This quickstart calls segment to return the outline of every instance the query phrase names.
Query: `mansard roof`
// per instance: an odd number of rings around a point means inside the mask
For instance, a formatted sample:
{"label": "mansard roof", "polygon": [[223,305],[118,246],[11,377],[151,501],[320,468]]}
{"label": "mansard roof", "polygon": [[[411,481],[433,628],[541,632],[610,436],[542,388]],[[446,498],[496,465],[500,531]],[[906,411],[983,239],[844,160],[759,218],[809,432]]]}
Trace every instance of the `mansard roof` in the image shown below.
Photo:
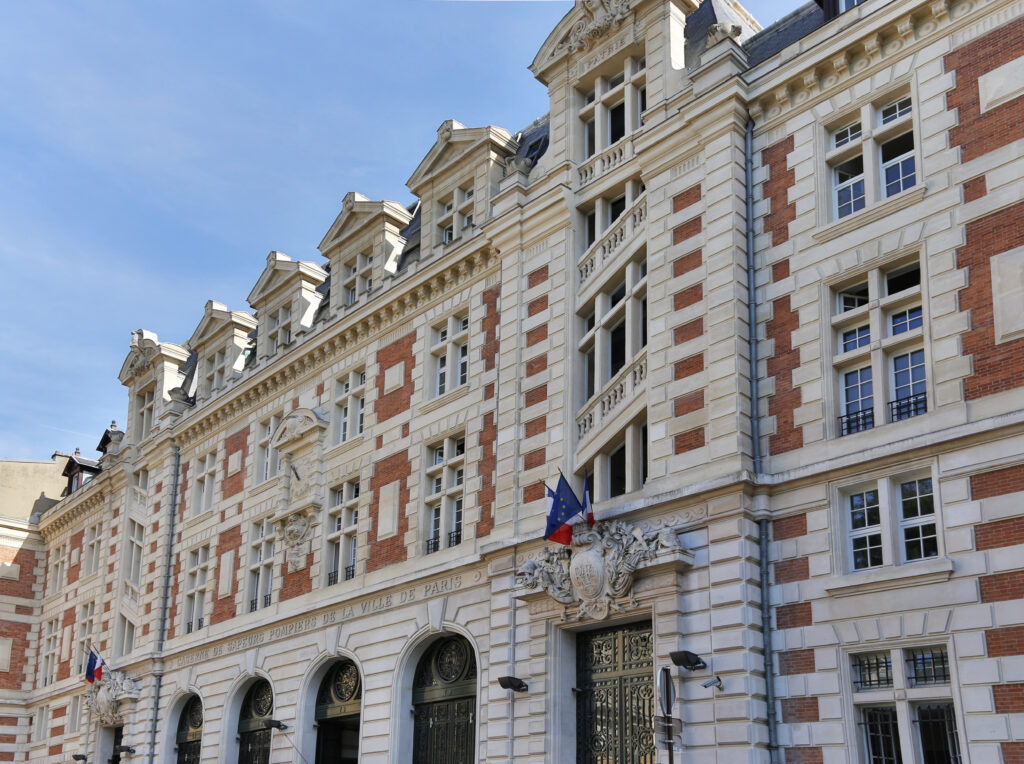
{"label": "mansard roof", "polygon": [[440,174],[457,159],[470,151],[477,146],[489,141],[507,155],[513,153],[517,146],[512,136],[506,129],[495,126],[468,128],[454,119],[448,119],[438,128],[436,141],[407,182],[407,185],[416,196],[423,196],[418,191],[427,180]]}
{"label": "mansard roof", "polygon": [[319,251],[326,256],[329,251],[357,233],[366,225],[381,216],[387,221],[392,222],[398,230],[406,227],[411,219],[411,214],[401,203],[393,201],[373,201],[361,194],[351,191],[344,196],[341,210],[318,246]]}
{"label": "mansard roof", "polygon": [[257,320],[250,313],[243,311],[231,311],[223,304],[213,300],[208,300],[204,309],[204,315],[186,344],[190,348],[194,349],[202,345],[208,338],[216,333],[226,325],[232,324],[247,332],[252,331],[257,325]]}
{"label": "mansard roof", "polygon": [[315,263],[307,261],[296,261],[279,251],[272,251],[268,254],[266,267],[247,298],[247,302],[258,311],[263,304],[265,298],[281,287],[297,277],[303,280],[319,285],[327,278],[327,271]]}

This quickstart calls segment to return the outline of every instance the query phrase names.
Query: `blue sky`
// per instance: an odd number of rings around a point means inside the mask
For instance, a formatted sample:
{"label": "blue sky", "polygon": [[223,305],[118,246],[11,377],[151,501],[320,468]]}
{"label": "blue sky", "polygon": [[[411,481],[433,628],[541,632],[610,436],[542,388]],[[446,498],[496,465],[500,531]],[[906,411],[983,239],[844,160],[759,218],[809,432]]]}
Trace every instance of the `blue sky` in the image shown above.
{"label": "blue sky", "polygon": [[[571,1],[465,2],[437,0],[321,1],[226,0],[202,3],[191,0],[34,0],[0,7],[0,345],[0,458],[42,459],[78,447],[88,456],[112,418],[124,425],[128,395],[117,379],[133,329],[150,328],[163,340],[184,343],[200,320],[207,298],[241,310],[270,250],[320,262],[316,245],[331,223],[347,190],[408,203],[405,182],[433,143],[439,123],[451,117],[471,126],[494,124],[516,131],[547,111],[545,90],[526,69],[548,32],[571,6]],[[765,25],[793,10],[800,0],[752,0],[745,5]]]}

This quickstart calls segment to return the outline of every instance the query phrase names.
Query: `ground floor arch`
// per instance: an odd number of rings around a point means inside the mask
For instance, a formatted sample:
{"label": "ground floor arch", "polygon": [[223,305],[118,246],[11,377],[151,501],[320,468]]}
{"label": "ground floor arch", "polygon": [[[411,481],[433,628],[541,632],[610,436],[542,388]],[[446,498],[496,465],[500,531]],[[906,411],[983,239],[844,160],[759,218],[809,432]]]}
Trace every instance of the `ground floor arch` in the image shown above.
{"label": "ground floor arch", "polygon": [[463,636],[455,634],[442,637],[429,646],[420,658],[415,671],[412,690],[414,722],[413,747],[413,764],[471,764],[475,760],[477,671],[476,659],[472,646]]}
{"label": "ground floor arch", "polygon": [[321,681],[317,693],[315,711],[317,731],[315,760],[317,764],[354,764],[358,761],[362,692],[362,682],[359,670],[351,660],[341,659],[332,664]]}

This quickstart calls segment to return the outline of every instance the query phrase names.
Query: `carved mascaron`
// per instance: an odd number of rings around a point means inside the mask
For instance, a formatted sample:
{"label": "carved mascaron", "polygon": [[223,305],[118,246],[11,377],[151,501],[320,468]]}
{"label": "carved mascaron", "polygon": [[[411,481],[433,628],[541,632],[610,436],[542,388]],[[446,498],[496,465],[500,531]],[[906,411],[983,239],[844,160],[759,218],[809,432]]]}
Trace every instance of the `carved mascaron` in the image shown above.
{"label": "carved mascaron", "polygon": [[646,530],[625,521],[596,522],[592,529],[581,523],[575,527],[571,548],[544,548],[539,560],[527,560],[517,573],[517,596],[526,597],[544,592],[565,606],[564,618],[580,619],[586,616],[601,621],[612,612],[622,612],[626,605],[638,606],[632,592],[635,574],[638,569],[663,562],[686,566],[691,564],[692,556],[681,548],[676,534],[672,529]]}
{"label": "carved mascaron", "polygon": [[137,681],[122,672],[109,671],[104,673],[103,677],[94,682],[85,697],[85,703],[97,720],[104,726],[115,726],[123,723],[122,702],[126,700],[138,700],[140,691]]}

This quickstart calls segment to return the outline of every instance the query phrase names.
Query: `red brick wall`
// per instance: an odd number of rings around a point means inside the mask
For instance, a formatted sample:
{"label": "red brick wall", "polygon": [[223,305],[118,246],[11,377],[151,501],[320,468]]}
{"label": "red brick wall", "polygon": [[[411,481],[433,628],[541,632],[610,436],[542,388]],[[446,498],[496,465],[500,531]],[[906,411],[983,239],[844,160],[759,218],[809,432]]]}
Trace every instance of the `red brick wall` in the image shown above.
{"label": "red brick wall", "polygon": [[701,185],[697,184],[689,188],[673,197],[673,213],[679,212],[686,208],[700,201],[701,197]]}
{"label": "red brick wall", "polygon": [[979,584],[982,602],[993,602],[1024,598],[1024,571],[1014,571],[979,577]]}
{"label": "red brick wall", "polygon": [[704,359],[703,352],[678,361],[674,365],[674,379],[679,380],[698,373],[704,370]]}
{"label": "red brick wall", "polygon": [[527,377],[532,376],[547,369],[547,355],[543,354],[527,361],[525,374]]}
{"label": "red brick wall", "polygon": [[0,673],[0,689],[7,690],[16,690],[29,689],[24,686],[26,679],[25,667],[26,669],[29,643],[28,639],[31,628],[30,624],[0,620],[0,637],[12,639],[10,662],[10,670],[5,673]]}
{"label": "red brick wall", "polygon": [[527,287],[532,288],[544,282],[548,279],[548,266],[544,265],[528,274],[527,277]]}
{"label": "red brick wall", "polygon": [[695,339],[703,335],[703,318],[698,318],[694,320],[673,329],[673,343],[676,345]]}
{"label": "red brick wall", "polygon": [[806,513],[775,519],[772,524],[772,534],[773,540],[777,541],[806,535],[807,531],[807,522]]}
{"label": "red brick wall", "polygon": [[[524,427],[525,437],[530,438],[543,433],[546,431],[546,415],[542,415],[525,423]],[[493,418],[491,423],[493,427]],[[485,425],[487,420],[485,418]]]}
{"label": "red brick wall", "polygon": [[679,454],[694,450],[705,445],[705,436],[704,427],[699,427],[677,435],[674,437],[674,453]]}
{"label": "red brick wall", "polygon": [[[229,436],[225,443],[225,457],[223,461],[223,475],[222,486],[223,498],[228,498],[235,495],[244,489],[244,485],[248,455],[248,437],[251,429],[247,425],[245,428]],[[228,475],[229,458],[234,454],[241,451],[241,466],[239,471],[232,475]]]}
{"label": "red brick wall", "polygon": [[[484,414],[479,440],[481,456],[478,466],[478,474],[481,478],[481,485],[477,499],[480,510],[480,518],[477,523],[476,532],[477,539],[489,535],[494,526],[493,507],[495,496],[496,462],[496,424],[494,411]],[[527,432],[527,437],[530,437],[530,422],[526,424]],[[540,417],[541,431],[543,431],[544,418]]]}
{"label": "red brick wall", "polygon": [[689,394],[675,398],[673,402],[673,413],[677,418],[701,409],[704,407],[704,390],[702,389]]}
{"label": "red brick wall", "polygon": [[1024,464],[973,475],[970,480],[972,499],[977,500],[988,498],[995,496],[1024,491]]}
{"label": "red brick wall", "polygon": [[809,579],[809,565],[807,556],[798,558],[774,563],[773,567],[774,571],[774,584],[782,584]]}
{"label": "red brick wall", "polygon": [[236,597],[238,590],[238,571],[241,560],[237,551],[241,548],[242,540],[241,526],[238,525],[221,532],[218,537],[215,550],[216,560],[214,576],[214,581],[219,581],[220,571],[220,555],[230,551],[234,551],[232,570],[232,583],[230,595],[219,598],[215,594],[211,619],[211,624],[221,623],[236,616]]}
{"label": "red brick wall", "polygon": [[792,333],[800,326],[798,313],[790,309],[790,296],[786,295],[773,301],[773,318],[767,323],[767,337],[774,341],[774,355],[767,360],[767,375],[775,378],[775,392],[769,399],[769,415],[776,418],[776,432],[769,437],[769,451],[773,454],[779,454],[803,447],[803,431],[794,425],[794,411],[802,402],[801,390],[793,385],[793,372],[799,367],[799,351],[792,347]]}
{"label": "red brick wall", "polygon": [[189,484],[188,475],[189,477],[190,462],[186,459],[181,465],[181,483],[179,489],[179,521],[183,522],[186,515],[186,507]]}
{"label": "red brick wall", "polygon": [[314,555],[311,551],[307,555],[305,568],[290,572],[287,561],[282,566],[282,584],[279,597],[280,601],[285,601],[312,591],[312,568]]}
{"label": "red brick wall", "polygon": [[997,713],[1017,713],[1024,712],[1024,683],[1013,683],[993,686],[993,694],[995,705],[995,709]]}
{"label": "red brick wall", "polygon": [[810,603],[804,602],[778,606],[776,609],[776,628],[782,629],[809,626],[812,625],[812,613]]}
{"label": "red brick wall", "polygon": [[[408,526],[406,511],[410,496],[408,481],[411,471],[411,462],[407,452],[403,451],[376,462],[370,488],[373,493],[369,510],[371,525],[369,533],[369,557],[365,566],[368,573],[397,562],[401,562],[407,560],[407,552],[404,541]],[[380,494],[382,487],[399,480],[399,504],[396,531],[394,535],[382,540],[377,540]]]}
{"label": "red brick wall", "polygon": [[770,210],[763,219],[763,232],[772,234],[772,246],[776,246],[787,241],[789,237],[788,224],[796,218],[795,204],[788,201],[788,190],[795,185],[795,172],[788,168],[788,156],[794,149],[794,138],[790,136],[762,151],[762,164],[768,168],[768,177],[762,188],[762,198],[769,200]]}
{"label": "red brick wall", "polygon": [[523,489],[523,502],[527,503],[545,498],[545,491],[544,486],[541,482],[537,482],[526,485]]}
{"label": "red brick wall", "polygon": [[818,697],[797,697],[781,699],[782,723],[815,722],[819,720]]}
{"label": "red brick wall", "polygon": [[36,553],[32,549],[0,546],[0,563],[13,563],[20,566],[18,580],[0,579],[0,596],[34,599],[33,586],[35,582],[35,568],[37,561]]}
{"label": "red brick wall", "polygon": [[[415,360],[412,348],[417,334],[413,332],[378,350],[376,357],[378,365],[377,384],[377,400],[374,405],[377,421],[382,422],[409,409],[414,385],[413,380],[413,370],[415,366]],[[386,394],[384,390],[385,370],[405,361],[404,385]]]}
{"label": "red brick wall", "polygon": [[547,388],[546,383],[524,392],[524,402],[526,407],[532,406],[547,400]]}
{"label": "red brick wall", "polygon": [[1024,626],[1013,626],[986,630],[985,634],[987,653],[988,657],[1000,657],[1024,654]]}
{"label": "red brick wall", "polygon": [[702,263],[702,249],[697,249],[677,259],[673,263],[673,277],[679,277],[699,267]]}
{"label": "red brick wall", "polygon": [[523,458],[523,469],[526,470],[534,469],[544,465],[546,459],[544,447],[526,453]]}
{"label": "red brick wall", "polygon": [[548,308],[548,295],[543,295],[531,301],[527,304],[527,315],[531,317],[539,313]]}
{"label": "red brick wall", "polygon": [[1003,520],[986,523],[975,526],[975,550],[984,550],[1020,544],[1024,544],[1024,517],[1015,517]]}
{"label": "red brick wall", "polygon": [[981,175],[964,182],[962,186],[964,202],[971,202],[983,197],[987,194],[987,185],[985,176]]}
{"label": "red brick wall", "polygon": [[675,310],[680,310],[698,303],[703,299],[703,283],[698,283],[680,291],[674,294],[673,299],[673,306]]}
{"label": "red brick wall", "polygon": [[171,583],[171,600],[168,615],[168,624],[167,639],[169,640],[174,638],[177,632],[179,608],[179,602],[181,594],[181,553],[176,553],[174,559]]}
{"label": "red brick wall", "polygon": [[[75,657],[75,647],[73,643],[67,646],[63,646],[63,640],[66,634],[69,639],[73,638],[73,628],[76,622],[76,608],[73,606],[64,610],[61,623],[62,634],[60,639],[61,645],[58,653],[58,657],[66,648],[69,656],[68,660],[59,660],[56,677],[58,681],[69,678],[71,674],[71,667]],[[66,631],[68,627],[71,627],[71,631]],[[109,602],[108,607],[104,612],[109,611]]]}
{"label": "red brick wall", "polygon": [[956,85],[947,95],[947,109],[958,109],[958,125],[950,129],[950,146],[961,146],[961,159],[966,162],[1024,137],[1024,99],[1018,98],[981,114],[978,81],[980,76],[1024,55],[1024,19],[1016,19],[975,40],[960,47],[945,56],[944,63],[946,72],[956,71]]}
{"label": "red brick wall", "polygon": [[779,666],[779,675],[785,676],[799,674],[814,673],[816,669],[815,664],[815,655],[813,649],[798,649],[777,653]]}
{"label": "red brick wall", "polygon": [[1000,744],[1001,748],[1002,760],[1003,764],[1024,764],[1024,742],[1003,742]]}
{"label": "red brick wall", "polygon": [[678,244],[686,240],[696,236],[702,232],[702,217],[698,216],[681,224],[673,229],[673,245]]}
{"label": "red brick wall", "polygon": [[[1024,201],[966,224],[966,245],[957,250],[957,267],[968,269],[968,285],[959,291],[959,309],[970,312],[971,329],[962,336],[962,356],[972,356],[973,374],[964,380],[965,400],[975,400],[991,394],[1019,387],[1024,383],[1024,337],[995,345],[990,259],[994,255],[1024,245]],[[1018,99],[1023,107],[1024,99]]]}
{"label": "red brick wall", "polygon": [[788,258],[772,264],[772,281],[775,283],[782,281],[790,275],[790,266]]}
{"label": "red brick wall", "polygon": [[526,346],[530,347],[543,341],[548,338],[548,328],[545,323],[526,332]]}
{"label": "red brick wall", "polygon": [[785,764],[823,764],[823,756],[821,747],[783,747]]}

